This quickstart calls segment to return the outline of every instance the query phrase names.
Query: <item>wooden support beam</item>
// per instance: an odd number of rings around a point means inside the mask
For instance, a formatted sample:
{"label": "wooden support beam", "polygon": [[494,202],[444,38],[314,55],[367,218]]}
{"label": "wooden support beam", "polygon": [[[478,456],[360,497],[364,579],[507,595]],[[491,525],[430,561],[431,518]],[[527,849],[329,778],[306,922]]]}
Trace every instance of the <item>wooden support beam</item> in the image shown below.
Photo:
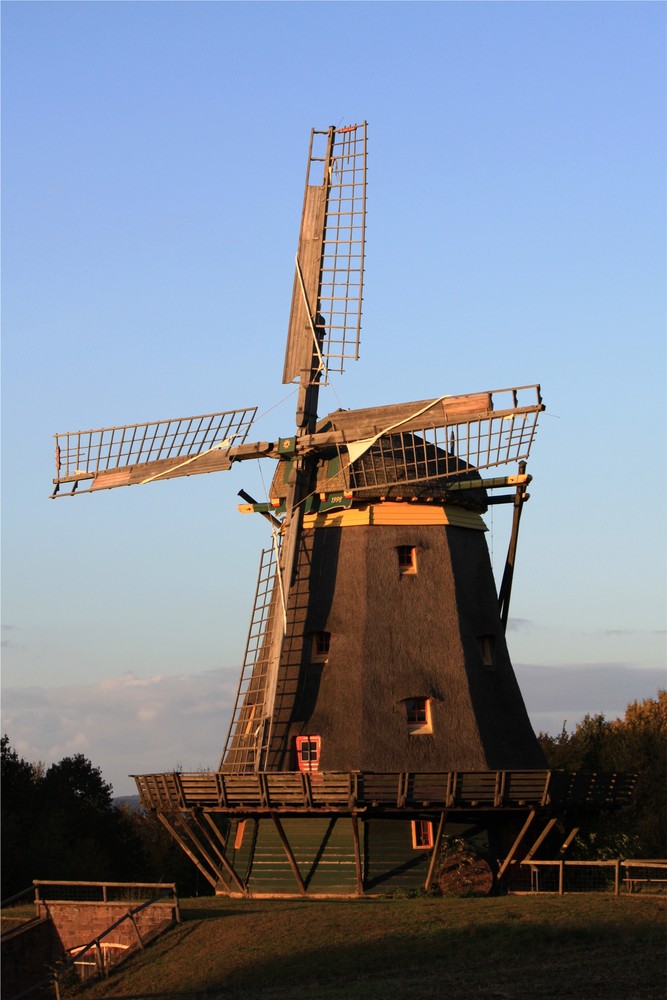
{"label": "wooden support beam", "polygon": [[[175,839],[197,867],[202,874],[211,885],[216,889],[220,875],[219,869],[203,847],[198,841],[192,830],[186,825],[187,835],[193,842],[214,873],[217,879],[207,870],[193,851],[187,841],[161,812],[157,812],[158,819]],[[231,865],[224,856],[220,856],[221,864],[232,880],[243,894],[247,894],[247,889]],[[183,819],[179,815],[178,820],[183,824]]]}
{"label": "wooden support beam", "polygon": [[[499,593],[499,609],[503,630],[506,631],[509,612],[509,607],[517,549],[520,522],[523,506],[527,496],[527,485],[525,481],[518,484],[515,492],[513,518],[509,547]],[[526,464],[523,460],[519,465],[520,477],[524,478]]]}
{"label": "wooden support beam", "polygon": [[277,831],[287,858],[295,877],[300,892],[304,895],[306,894],[306,886],[300,873],[290,846],[279,818],[277,814],[272,812],[271,816]]}
{"label": "wooden support beam", "polygon": [[104,961],[104,958],[99,938],[96,938],[94,942],[96,961],[100,977],[108,978],[109,973]]}
{"label": "wooden support beam", "polygon": [[310,774],[307,772],[300,772],[300,780],[301,780],[304,802],[307,808],[312,808],[313,806],[311,781],[310,780]]}
{"label": "wooden support beam", "polygon": [[363,876],[358,819],[356,815],[351,816],[353,836],[356,874],[357,892],[358,896],[363,896],[364,892]]}
{"label": "wooden support beam", "polygon": [[548,822],[532,846],[522,860],[529,861],[544,841],[557,822],[557,818],[553,817]]}
{"label": "wooden support beam", "polygon": [[201,873],[212,886],[215,887],[216,881],[200,862],[187,843],[173,825],[167,819],[162,812],[156,810],[156,815],[159,822],[163,825],[170,835],[178,844],[196,866]]}
{"label": "wooden support beam", "polygon": [[[191,818],[197,829],[205,840],[207,845],[212,849],[223,867],[244,894],[247,894],[247,887],[226,857],[224,853],[219,850],[215,841],[211,835],[201,822],[198,814],[193,812]],[[215,863],[206,853],[201,844],[198,843],[190,828],[187,831],[202,852],[204,856],[213,869],[219,871]],[[218,831],[211,817],[207,813],[203,813],[206,819],[210,828],[215,833],[217,841],[221,841]]]}
{"label": "wooden support beam", "polygon": [[434,842],[428,871],[424,887],[425,891],[430,891],[434,877],[437,860],[446,820],[447,813],[444,809],[440,815],[436,836]]}
{"label": "wooden support beam", "polygon": [[516,853],[536,815],[536,812],[533,808],[530,812],[520,832],[516,838],[510,850],[502,863],[497,875],[498,880],[501,879]]}
{"label": "wooden support beam", "polygon": [[398,809],[404,807],[406,802],[409,785],[409,772],[401,772],[398,776],[398,787],[396,804]]}
{"label": "wooden support beam", "polygon": [[[191,818],[199,831],[220,861],[223,865],[226,859],[224,854],[225,842],[215,824],[210,813],[204,811],[203,815],[207,825],[208,829],[202,824],[200,817],[203,814],[192,813]],[[209,831],[213,832],[213,837]]]}

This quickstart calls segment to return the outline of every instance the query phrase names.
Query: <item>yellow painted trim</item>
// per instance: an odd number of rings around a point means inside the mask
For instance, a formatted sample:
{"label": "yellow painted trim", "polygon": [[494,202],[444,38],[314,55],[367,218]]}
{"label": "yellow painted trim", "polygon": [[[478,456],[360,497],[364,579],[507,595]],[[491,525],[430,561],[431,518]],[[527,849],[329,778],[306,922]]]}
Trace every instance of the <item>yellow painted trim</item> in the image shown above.
{"label": "yellow painted trim", "polygon": [[479,514],[459,507],[403,503],[379,503],[319,514],[304,515],[303,528],[344,527],[372,525],[449,525],[476,530],[487,531],[486,525]]}

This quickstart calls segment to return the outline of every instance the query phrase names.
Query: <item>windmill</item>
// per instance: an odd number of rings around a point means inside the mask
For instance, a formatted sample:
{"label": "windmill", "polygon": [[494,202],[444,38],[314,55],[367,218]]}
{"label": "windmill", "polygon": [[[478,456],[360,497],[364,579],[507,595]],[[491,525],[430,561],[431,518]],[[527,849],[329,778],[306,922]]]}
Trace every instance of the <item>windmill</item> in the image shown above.
{"label": "windmill", "polygon": [[[367,131],[365,123],[311,133],[282,382],[298,384],[295,429],[271,441],[247,441],[256,408],[57,435],[54,498],[229,469],[241,462],[268,458],[277,462],[268,498],[259,502],[241,490],[243,513],[260,513],[271,527],[271,543],[263,553],[240,683],[220,764],[217,772],[136,776],[143,805],[152,808],[217,891],[244,894],[357,894],[405,885],[434,883],[443,836],[460,833],[498,861],[497,874],[542,844],[561,816],[563,803],[591,792],[546,769],[510,662],[505,637],[520,518],[530,480],[525,467],[544,405],[538,384],[318,415],[319,388],[359,356],[365,238]],[[494,502],[513,506],[511,536],[500,589],[496,590],[481,516]]]}

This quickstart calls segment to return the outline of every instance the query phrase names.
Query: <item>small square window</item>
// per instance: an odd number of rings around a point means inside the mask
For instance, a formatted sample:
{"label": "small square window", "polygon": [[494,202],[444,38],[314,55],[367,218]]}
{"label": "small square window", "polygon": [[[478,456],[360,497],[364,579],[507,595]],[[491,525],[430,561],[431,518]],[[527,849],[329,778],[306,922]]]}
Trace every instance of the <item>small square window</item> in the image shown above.
{"label": "small square window", "polygon": [[495,637],[492,635],[483,635],[478,637],[482,657],[483,666],[494,666],[494,655]]}
{"label": "small square window", "polygon": [[413,735],[431,733],[432,731],[430,699],[424,697],[407,699],[405,701],[408,732]]}
{"label": "small square window", "polygon": [[301,771],[313,772],[319,770],[319,764],[321,744],[321,738],[318,736],[302,736],[296,738],[296,748],[298,769]]}
{"label": "small square window", "polygon": [[311,637],[311,655],[310,657],[312,662],[325,662],[329,656],[331,633],[326,631],[314,632]]}
{"label": "small square window", "polygon": [[404,546],[398,546],[397,550],[399,571],[401,575],[415,575],[417,572],[417,551],[415,546],[402,545]]}
{"label": "small square window", "polygon": [[412,832],[412,845],[414,849],[428,849],[433,847],[433,826],[432,822],[419,820],[411,822]]}

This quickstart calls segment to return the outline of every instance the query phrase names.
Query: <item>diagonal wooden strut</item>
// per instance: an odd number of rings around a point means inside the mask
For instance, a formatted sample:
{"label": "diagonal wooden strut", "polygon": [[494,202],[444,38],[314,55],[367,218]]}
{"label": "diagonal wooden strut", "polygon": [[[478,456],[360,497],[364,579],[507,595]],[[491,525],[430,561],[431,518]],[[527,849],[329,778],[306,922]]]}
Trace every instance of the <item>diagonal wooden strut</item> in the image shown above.
{"label": "diagonal wooden strut", "polygon": [[535,809],[531,809],[530,813],[526,819],[520,832],[516,838],[510,850],[503,861],[497,874],[498,882],[500,880],[514,858],[526,834],[537,814]]}
{"label": "diagonal wooden strut", "polygon": [[426,892],[430,891],[433,881],[443,833],[447,815],[447,812],[443,810],[440,815],[437,831],[434,842],[427,875],[424,886]]}
{"label": "diagonal wooden strut", "polygon": [[277,814],[272,812],[271,816],[277,831],[287,858],[296,880],[300,893],[305,895],[307,891],[304,881],[299,870],[290,845],[281,822]]}

